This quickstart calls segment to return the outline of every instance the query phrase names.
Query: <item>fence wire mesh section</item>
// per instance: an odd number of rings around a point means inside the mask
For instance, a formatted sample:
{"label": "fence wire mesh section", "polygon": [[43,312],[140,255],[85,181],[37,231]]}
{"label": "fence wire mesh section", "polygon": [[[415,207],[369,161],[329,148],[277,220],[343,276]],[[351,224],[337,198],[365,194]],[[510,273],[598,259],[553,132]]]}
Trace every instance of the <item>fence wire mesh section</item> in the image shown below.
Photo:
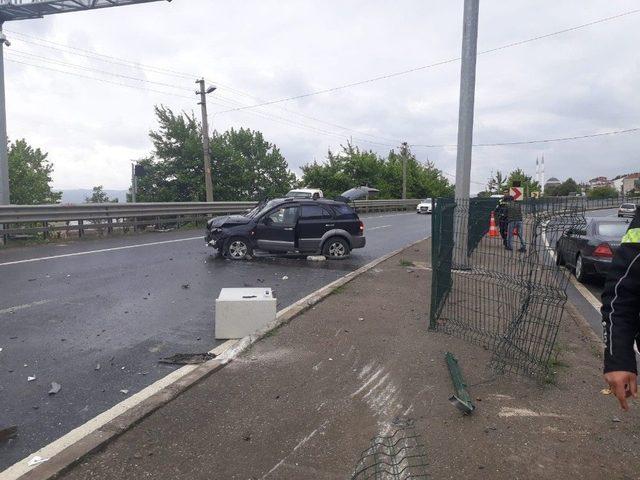
{"label": "fence wire mesh section", "polygon": [[415,431],[413,427],[404,427],[396,430],[392,435],[374,437],[371,441],[369,448],[363,451],[352,476],[351,480],[387,480],[405,480],[410,479],[425,480],[429,478],[426,471],[428,464],[424,446],[421,442],[421,437]]}
{"label": "fence wire mesh section", "polygon": [[[480,345],[492,352],[491,367],[498,373],[519,373],[543,380],[549,375],[555,342],[567,297],[566,291],[568,278],[556,264],[554,251],[557,240],[564,234],[582,231],[586,228],[585,207],[583,202],[564,199],[559,201],[543,199],[513,203],[508,215],[516,219],[522,214],[522,223],[502,221],[506,208],[495,199],[473,199],[469,200],[437,199],[433,212],[432,253],[433,276],[431,296],[430,329],[441,331]],[[490,232],[491,213],[494,212],[496,229]],[[511,250],[507,247],[511,234]]]}

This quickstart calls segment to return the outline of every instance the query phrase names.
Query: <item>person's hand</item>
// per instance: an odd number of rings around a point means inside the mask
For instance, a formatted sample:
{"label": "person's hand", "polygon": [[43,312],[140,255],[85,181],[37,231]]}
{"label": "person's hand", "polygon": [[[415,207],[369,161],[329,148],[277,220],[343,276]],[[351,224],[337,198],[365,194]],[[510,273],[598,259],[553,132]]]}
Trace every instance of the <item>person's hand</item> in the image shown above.
{"label": "person's hand", "polygon": [[624,371],[614,371],[604,374],[605,381],[608,383],[612,392],[618,399],[621,407],[624,411],[628,410],[628,405],[627,398],[630,397],[637,398],[638,393],[637,376],[635,373]]}

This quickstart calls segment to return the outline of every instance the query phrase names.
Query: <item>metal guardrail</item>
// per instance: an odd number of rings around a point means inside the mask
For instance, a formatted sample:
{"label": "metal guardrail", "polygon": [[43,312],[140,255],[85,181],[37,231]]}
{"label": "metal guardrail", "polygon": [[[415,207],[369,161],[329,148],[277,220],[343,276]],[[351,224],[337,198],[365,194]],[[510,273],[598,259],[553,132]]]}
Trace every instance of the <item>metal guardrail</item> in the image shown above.
{"label": "metal guardrail", "polygon": [[[101,234],[122,231],[141,229],[151,225],[160,230],[169,226],[178,228],[182,225],[195,222],[202,222],[213,216],[243,213],[255,206],[256,202],[177,202],[175,203],[126,203],[27,205],[18,205],[0,206],[0,238],[8,236],[26,236],[41,233],[46,237],[56,232],[60,235],[74,234],[81,237],[88,231],[96,231]],[[354,206],[358,212],[370,212],[414,209],[420,200],[414,199],[405,200],[373,200],[355,201]]]}

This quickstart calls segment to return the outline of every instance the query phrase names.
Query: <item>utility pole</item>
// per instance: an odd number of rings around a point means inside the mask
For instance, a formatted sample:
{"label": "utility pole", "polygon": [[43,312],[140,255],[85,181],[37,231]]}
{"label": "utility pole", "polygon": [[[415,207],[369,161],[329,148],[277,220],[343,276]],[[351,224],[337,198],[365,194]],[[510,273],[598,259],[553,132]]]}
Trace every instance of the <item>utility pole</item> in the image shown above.
{"label": "utility pole", "polygon": [[2,23],[0,23],[0,205],[8,205],[10,202],[9,177],[8,157],[7,146],[7,129],[6,122],[5,99],[4,72],[4,61],[3,54],[5,44],[9,47],[10,43],[6,38],[2,30]]}
{"label": "utility pole", "polygon": [[455,195],[459,213],[455,225],[455,239],[456,247],[454,251],[453,268],[468,270],[470,268],[467,250],[470,186],[470,175],[472,156],[474,108],[477,46],[479,7],[479,0],[464,0],[463,31],[461,62],[460,96],[459,111]]}
{"label": "utility pole", "polygon": [[137,185],[137,178],[135,170],[136,164],[135,162],[132,162],[131,185],[131,203],[136,203]]}
{"label": "utility pole", "polygon": [[456,199],[468,199],[470,195],[470,174],[472,153],[473,133],[475,86],[478,26],[479,8],[479,0],[464,0],[463,32],[460,93],[458,135],[455,193]]}
{"label": "utility pole", "polygon": [[195,82],[200,85],[200,91],[195,93],[200,96],[200,102],[202,114],[202,135],[204,158],[204,169],[206,193],[206,202],[213,202],[213,190],[211,172],[210,145],[209,140],[209,133],[206,100],[206,95],[215,91],[216,87],[212,86],[205,90],[205,79],[201,79]]}
{"label": "utility pole", "polygon": [[402,164],[402,172],[403,176],[402,189],[402,199],[406,199],[407,177],[407,159],[406,155],[403,155]]}

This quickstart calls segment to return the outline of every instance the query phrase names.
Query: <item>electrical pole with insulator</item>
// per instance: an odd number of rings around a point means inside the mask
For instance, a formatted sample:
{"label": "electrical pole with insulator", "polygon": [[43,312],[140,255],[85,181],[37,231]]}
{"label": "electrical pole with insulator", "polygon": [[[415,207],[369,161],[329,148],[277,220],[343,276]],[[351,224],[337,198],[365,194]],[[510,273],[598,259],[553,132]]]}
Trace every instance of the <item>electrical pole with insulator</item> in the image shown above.
{"label": "electrical pole with insulator", "polygon": [[213,189],[211,173],[211,166],[210,147],[208,121],[206,102],[206,95],[216,90],[216,86],[211,86],[205,90],[205,79],[201,79],[195,82],[200,85],[200,90],[195,94],[200,95],[200,101],[202,116],[202,136],[204,159],[204,170],[206,194],[206,202],[213,202]]}

